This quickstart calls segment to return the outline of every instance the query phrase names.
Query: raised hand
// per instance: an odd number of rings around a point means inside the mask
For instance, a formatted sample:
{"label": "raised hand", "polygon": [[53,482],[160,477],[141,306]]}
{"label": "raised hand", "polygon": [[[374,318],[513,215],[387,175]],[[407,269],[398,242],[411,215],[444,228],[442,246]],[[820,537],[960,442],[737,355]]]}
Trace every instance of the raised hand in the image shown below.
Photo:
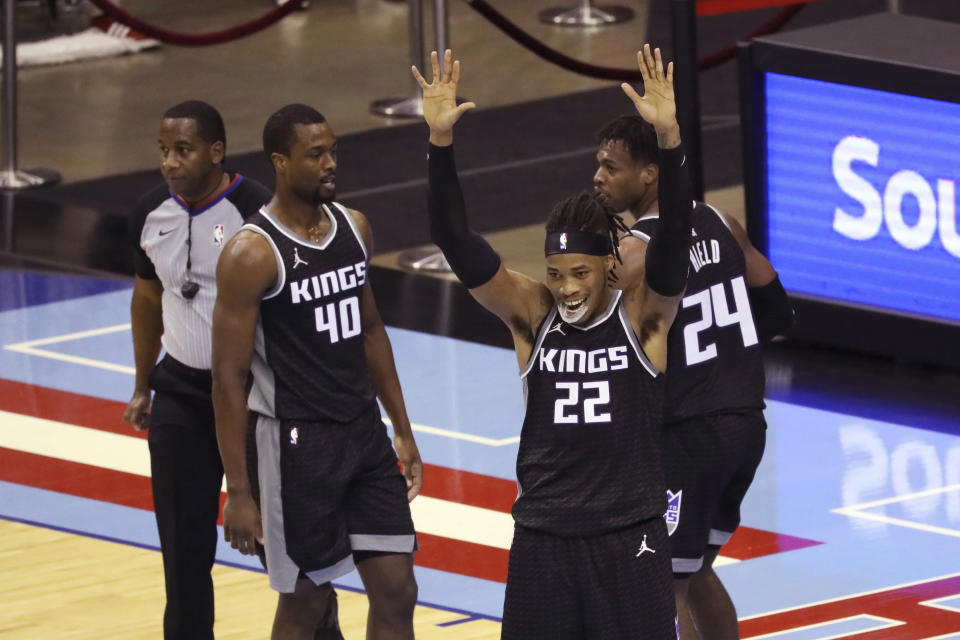
{"label": "raised hand", "polygon": [[637,54],[638,65],[643,79],[644,96],[640,96],[630,84],[624,82],[621,86],[624,92],[634,104],[639,115],[661,133],[679,128],[676,117],[676,104],[673,83],[673,62],[668,63],[665,71],[659,48],[654,49],[652,55],[649,43]]}
{"label": "raised hand", "polygon": [[444,54],[444,66],[441,74],[437,51],[431,52],[432,82],[428,84],[416,67],[411,67],[411,71],[423,92],[423,103],[424,117],[430,129],[430,139],[434,144],[449,145],[452,141],[452,127],[466,111],[475,107],[474,102],[467,102],[457,106],[456,101],[457,88],[460,74],[460,62],[453,60],[452,51],[448,49]]}

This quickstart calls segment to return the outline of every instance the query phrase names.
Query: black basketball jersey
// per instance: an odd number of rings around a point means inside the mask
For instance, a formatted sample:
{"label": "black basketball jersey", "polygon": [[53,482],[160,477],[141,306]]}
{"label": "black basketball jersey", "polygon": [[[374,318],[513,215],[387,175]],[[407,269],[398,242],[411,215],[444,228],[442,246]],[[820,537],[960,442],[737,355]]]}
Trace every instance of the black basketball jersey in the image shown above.
{"label": "black basketball jersey", "polygon": [[362,288],[366,282],[367,250],[349,212],[336,203],[322,206],[331,222],[331,228],[321,245],[305,240],[285,227],[264,207],[242,228],[261,234],[271,244],[277,261],[278,278],[274,288],[265,295],[261,303],[252,369],[254,381],[249,400],[249,409],[271,417],[309,421],[351,422],[375,403],[375,392],[365,357],[361,312]]}
{"label": "black basketball jersey", "polygon": [[562,322],[554,307],[541,324],[529,363],[522,372],[526,404],[517,463],[519,494],[513,508],[513,517],[519,525],[559,535],[574,536],[596,535],[660,516],[666,511],[665,490],[660,454],[660,429],[665,378],[649,362],[633,331],[617,292],[606,311],[589,326],[579,327]]}
{"label": "black basketball jersey", "polygon": [[[761,349],[750,304],[745,276],[746,266],[743,252],[720,213],[705,203],[697,202],[694,209],[688,278],[685,293],[668,336],[667,391],[663,417],[666,423],[717,412],[747,409],[762,409],[765,380]],[[646,241],[655,230],[657,214],[639,218],[632,228],[632,233]]]}

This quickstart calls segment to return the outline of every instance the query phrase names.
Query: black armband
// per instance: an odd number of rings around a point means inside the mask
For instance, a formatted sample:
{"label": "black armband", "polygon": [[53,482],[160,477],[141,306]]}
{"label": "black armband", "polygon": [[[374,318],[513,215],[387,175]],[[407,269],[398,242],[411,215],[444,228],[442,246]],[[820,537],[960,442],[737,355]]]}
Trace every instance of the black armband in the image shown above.
{"label": "black armband", "polygon": [[497,273],[501,262],[498,255],[482,236],[471,230],[468,225],[464,200],[456,170],[452,146],[438,147],[431,144],[429,148],[428,163],[429,194],[428,203],[431,239],[441,250],[459,280],[469,289],[485,284]]}
{"label": "black armband", "polygon": [[670,297],[681,294],[686,284],[688,269],[687,264],[690,244],[693,206],[693,198],[682,145],[672,149],[659,149],[659,160],[658,199],[660,212],[657,221],[657,228],[648,244],[645,261],[647,285],[655,292],[663,296]]}
{"label": "black armband", "polygon": [[749,288],[748,293],[760,340],[766,342],[788,329],[793,323],[794,313],[787,295],[778,277],[775,277],[773,281],[763,286]]}

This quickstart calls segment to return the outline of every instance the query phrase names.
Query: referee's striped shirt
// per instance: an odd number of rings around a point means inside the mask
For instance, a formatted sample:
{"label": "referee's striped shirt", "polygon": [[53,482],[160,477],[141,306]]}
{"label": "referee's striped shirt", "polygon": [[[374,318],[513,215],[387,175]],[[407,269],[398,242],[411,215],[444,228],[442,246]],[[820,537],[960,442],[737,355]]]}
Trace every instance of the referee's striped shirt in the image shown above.
{"label": "referee's striped shirt", "polygon": [[[159,279],[163,288],[162,301],[163,333],[162,344],[168,355],[194,369],[211,369],[212,314],[216,296],[216,265],[224,245],[257,210],[272,197],[270,193],[262,184],[234,173],[227,189],[208,201],[191,208],[163,184],[145,195],[135,207],[130,221],[131,241],[134,246],[134,265],[136,276],[146,279]],[[187,280],[188,231],[192,239],[190,279],[200,285],[194,299],[184,299],[180,289]]]}

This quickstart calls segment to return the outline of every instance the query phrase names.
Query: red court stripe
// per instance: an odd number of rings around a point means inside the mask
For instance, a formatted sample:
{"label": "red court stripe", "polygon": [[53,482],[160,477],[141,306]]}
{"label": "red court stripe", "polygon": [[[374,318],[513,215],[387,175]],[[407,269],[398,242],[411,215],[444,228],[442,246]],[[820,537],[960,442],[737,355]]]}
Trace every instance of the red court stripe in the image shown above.
{"label": "red court stripe", "polygon": [[721,548],[721,555],[741,560],[745,560],[821,544],[822,542],[741,526],[736,531],[728,543]]}
{"label": "red court stripe", "polygon": [[816,0],[698,0],[696,4],[696,12],[698,16],[704,16],[721,14],[767,8],[777,6],[811,2]]}
{"label": "red court stripe", "polygon": [[827,623],[858,615],[871,615],[903,622],[901,626],[856,633],[856,639],[911,640],[960,632],[960,613],[923,605],[920,602],[956,595],[960,587],[960,577],[954,577],[937,579],[910,586],[893,588],[861,596],[855,596],[740,621],[739,625],[741,637],[747,638],[788,631],[809,625]]}
{"label": "red court stripe", "polygon": [[137,431],[121,420],[126,404],[124,403],[0,378],[0,410],[91,428],[118,434],[146,438],[146,431]]}
{"label": "red court stripe", "polygon": [[503,583],[506,582],[509,553],[508,550],[436,536],[418,532],[417,536],[420,549],[415,555],[415,565]]}
{"label": "red court stripe", "polygon": [[145,510],[153,510],[151,480],[147,477],[20,451],[0,447],[0,480],[57,492]]}
{"label": "red court stripe", "polygon": [[[153,510],[152,492],[149,478],[142,476],[4,448],[0,447],[0,480],[90,499],[146,510]],[[421,533],[417,533],[421,551],[415,554],[415,563],[420,566],[493,581],[505,582],[508,558],[508,550]],[[221,513],[225,495],[221,493]]]}
{"label": "red court stripe", "polygon": [[[137,431],[122,421],[124,403],[8,380],[0,379],[0,410],[86,427],[118,434],[146,438],[146,431]],[[517,493],[516,484],[512,481],[425,463],[425,486],[422,495],[505,512],[509,512]]]}
{"label": "red court stripe", "polygon": [[423,495],[483,508],[509,513],[517,495],[517,484],[513,481],[424,463],[424,484]]}
{"label": "red court stripe", "polygon": [[[122,421],[124,403],[4,379],[0,379],[0,410],[8,411],[119,434],[145,438],[146,432],[138,432]],[[516,496],[516,485],[514,481],[425,463],[425,485],[421,495],[509,513]],[[722,550],[723,555],[744,560],[820,544],[815,541],[741,526]],[[145,483],[149,495],[149,479],[135,476]],[[106,497],[96,499],[113,501]],[[74,464],[61,461],[56,461],[63,464]],[[31,482],[22,483],[40,486]]]}

